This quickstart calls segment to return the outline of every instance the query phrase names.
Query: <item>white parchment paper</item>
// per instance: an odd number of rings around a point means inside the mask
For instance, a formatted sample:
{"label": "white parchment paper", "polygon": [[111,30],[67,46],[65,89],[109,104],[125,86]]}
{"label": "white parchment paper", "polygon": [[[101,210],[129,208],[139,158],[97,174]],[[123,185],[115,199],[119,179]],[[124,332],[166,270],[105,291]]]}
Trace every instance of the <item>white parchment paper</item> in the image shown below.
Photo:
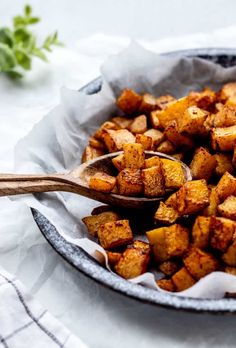
{"label": "white parchment paper", "polygon": [[[88,138],[99,125],[113,115],[120,114],[115,105],[115,99],[120,93],[123,88],[132,88],[139,92],[149,92],[155,95],[170,94],[180,98],[191,90],[198,90],[206,86],[210,87],[216,90],[220,88],[223,83],[236,80],[236,67],[230,68],[223,68],[216,64],[199,59],[163,57],[146,50],[133,42],[129,47],[120,53],[109,58],[102,68],[103,86],[101,92],[89,96],[77,91],[66,89],[61,90],[61,103],[39,122],[28,135],[19,142],[16,147],[15,164],[17,173],[43,173],[64,172],[73,168],[80,164],[82,152],[87,142]],[[99,204],[86,198],[68,193],[47,193],[43,194],[30,195],[13,198],[23,200],[29,205],[41,211],[57,228],[61,235],[70,242],[80,246],[94,257],[98,256],[97,250],[104,255],[106,261],[106,255],[100,246],[88,239],[85,227],[81,221],[82,217],[89,215],[92,209]],[[191,288],[177,295],[184,296],[208,298],[219,298],[223,296],[225,291],[236,292],[236,277],[231,275],[219,272],[214,272],[201,280]],[[149,272],[132,280],[133,281],[158,290],[154,280],[154,276]]]}

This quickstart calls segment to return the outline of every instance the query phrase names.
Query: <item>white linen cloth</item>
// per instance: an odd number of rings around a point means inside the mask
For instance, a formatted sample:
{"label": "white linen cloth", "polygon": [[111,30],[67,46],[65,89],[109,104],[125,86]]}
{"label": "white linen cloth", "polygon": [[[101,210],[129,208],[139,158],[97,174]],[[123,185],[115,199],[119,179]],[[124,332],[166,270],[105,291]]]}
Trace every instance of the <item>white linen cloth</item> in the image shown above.
{"label": "white linen cloth", "polygon": [[[11,202],[6,198],[0,198],[0,265],[15,275],[26,285],[28,290],[47,308],[70,329],[86,343],[92,347],[132,347],[136,345],[140,347],[155,347],[159,345],[167,347],[182,347],[197,346],[206,347],[210,345],[216,347],[233,346],[236,338],[233,317],[216,317],[199,315],[172,311],[138,303],[102,287],[86,278],[63,261],[45,241],[33,220],[29,209],[22,203]],[[59,89],[62,85],[77,89],[99,74],[99,67],[107,56],[117,52],[129,43],[129,39],[97,35],[87,39],[81,40],[73,50],[59,48],[50,56],[51,64],[46,65],[40,62],[35,62],[34,70],[28,74],[24,80],[14,83],[1,76],[0,81],[0,118],[2,127],[0,129],[0,172],[11,172],[13,167],[13,158],[14,146],[17,140],[28,132],[32,125],[40,119],[53,107],[59,102]],[[234,47],[236,36],[236,27],[230,27],[207,35],[201,34],[149,43],[142,43],[146,47],[159,52],[178,49],[198,47]],[[4,319],[5,313],[0,310],[0,316]]]}

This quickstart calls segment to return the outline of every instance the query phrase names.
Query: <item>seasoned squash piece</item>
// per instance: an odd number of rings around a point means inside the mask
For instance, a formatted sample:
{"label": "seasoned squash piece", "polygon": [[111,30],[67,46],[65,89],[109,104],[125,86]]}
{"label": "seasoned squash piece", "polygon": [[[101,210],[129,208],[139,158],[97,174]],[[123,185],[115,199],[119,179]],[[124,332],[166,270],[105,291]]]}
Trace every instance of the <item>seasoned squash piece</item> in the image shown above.
{"label": "seasoned squash piece", "polygon": [[181,256],[187,251],[189,244],[189,233],[188,229],[178,224],[174,224],[174,225],[167,227],[165,231],[166,245],[166,250],[169,257]]}
{"label": "seasoned squash piece", "polygon": [[162,166],[163,173],[165,181],[165,187],[167,188],[176,189],[181,187],[186,181],[184,173],[182,166],[180,162],[161,158]]}
{"label": "seasoned squash piece", "polygon": [[210,237],[210,217],[200,216],[198,216],[195,220],[192,230],[192,233],[193,245],[201,249],[205,249],[209,247]]}
{"label": "seasoned squash piece", "polygon": [[158,106],[159,109],[163,110],[167,108],[171,103],[176,101],[176,98],[172,97],[174,96],[168,95],[164,95],[162,96],[161,96],[157,98],[156,97],[156,102]]}
{"label": "seasoned squash piece", "polygon": [[178,122],[182,117],[185,111],[188,107],[192,105],[192,104],[188,97],[183,97],[183,98],[176,100],[169,104],[168,105],[164,110],[161,110],[158,116],[162,128],[166,128],[169,124],[171,122],[175,120]]}
{"label": "seasoned squash piece", "polygon": [[162,163],[159,157],[157,156],[154,156],[150,157],[146,159],[145,160],[145,167],[148,168],[155,166],[163,165],[162,164]]}
{"label": "seasoned squash piece", "polygon": [[108,262],[111,267],[114,267],[119,261],[122,255],[120,254],[122,253],[107,251],[106,253],[108,258]]}
{"label": "seasoned squash piece", "polygon": [[225,105],[236,107],[236,95],[232,95],[234,96],[229,97],[226,102]]}
{"label": "seasoned squash piece", "polygon": [[176,148],[174,146],[169,140],[164,140],[166,141],[161,142],[157,148],[156,151],[166,154],[170,155],[176,152]]}
{"label": "seasoned squash piece", "polygon": [[126,249],[119,261],[115,266],[115,270],[117,274],[126,279],[130,279],[138,276],[146,272],[150,259],[150,255],[149,251],[145,251],[140,248],[131,247]]}
{"label": "seasoned squash piece", "polygon": [[117,156],[113,158],[112,157],[112,162],[114,166],[115,166],[118,171],[120,171],[124,169],[125,167],[124,154],[121,154]]}
{"label": "seasoned squash piece", "polygon": [[150,129],[143,134],[145,135],[152,138],[152,149],[155,150],[158,145],[162,142],[164,138],[164,134],[160,131],[156,129]]}
{"label": "seasoned squash piece", "polygon": [[153,95],[147,93],[142,96],[142,101],[140,107],[140,112],[145,114],[149,114],[152,111],[160,107],[158,107],[156,96],[155,98]]}
{"label": "seasoned squash piece", "polygon": [[189,273],[196,279],[198,280],[203,277],[210,273],[211,273],[217,270],[218,266],[218,262],[216,258],[211,254],[201,250],[201,249],[194,247],[192,247],[189,252],[187,256],[184,259],[184,264]]}
{"label": "seasoned squash piece", "polygon": [[218,96],[220,101],[225,101],[229,98],[235,95],[236,95],[236,84],[235,82],[231,82],[226,84],[225,84],[220,91]]}
{"label": "seasoned squash piece", "polygon": [[233,172],[232,159],[230,155],[221,153],[218,153],[214,155],[214,157],[217,163],[215,170],[215,172],[217,176],[221,176],[226,172],[230,173],[231,175]]}
{"label": "seasoned squash piece", "polygon": [[175,287],[174,284],[171,279],[160,279],[156,281],[156,284],[163,290],[173,292],[175,291]]}
{"label": "seasoned squash piece", "polygon": [[95,131],[94,137],[99,140],[103,140],[103,137],[107,130],[117,130],[119,127],[114,123],[110,121],[107,121],[103,123],[96,132]]}
{"label": "seasoned squash piece", "polygon": [[235,197],[236,193],[236,178],[235,178],[230,174],[227,171],[221,178],[218,183],[216,187],[216,192],[221,202],[225,200],[228,196],[234,195]]}
{"label": "seasoned squash piece", "polygon": [[212,90],[210,88],[206,88],[202,91],[198,92],[190,92],[189,95],[190,100],[193,100],[194,104],[198,106],[197,107],[205,109],[209,109],[208,108],[213,106],[216,100],[216,93]]}
{"label": "seasoned squash piece", "polygon": [[196,151],[192,160],[190,167],[193,179],[204,179],[208,181],[214,172],[215,168],[216,168],[217,162],[214,156],[209,153],[205,148],[201,147],[196,150]]}
{"label": "seasoned squash piece", "polygon": [[136,116],[133,121],[129,127],[129,130],[133,133],[137,134],[139,133],[143,133],[147,131],[147,117],[145,115],[141,115],[137,117]]}
{"label": "seasoned squash piece", "polygon": [[234,150],[234,148],[236,141],[236,125],[233,125],[235,126],[220,128],[213,128],[211,132],[211,142],[212,148],[215,150],[228,151]]}
{"label": "seasoned squash piece", "polygon": [[181,292],[179,291],[183,291],[189,288],[195,284],[196,282],[189,272],[187,270],[185,267],[182,267],[178,272],[173,275],[171,279],[175,287],[176,291]]}
{"label": "seasoned squash piece", "polygon": [[226,105],[224,105],[222,109],[217,112],[214,117],[213,126],[216,127],[227,127],[232,126],[236,124],[236,108],[232,106]]}
{"label": "seasoned squash piece", "polygon": [[162,197],[165,193],[165,185],[161,164],[158,166],[156,166],[142,170],[142,179],[143,183],[144,195],[147,197]]}
{"label": "seasoned squash piece", "polygon": [[234,196],[228,196],[225,201],[218,206],[218,211],[220,215],[226,218],[236,221],[236,197]]}
{"label": "seasoned squash piece", "polygon": [[225,263],[230,266],[236,267],[236,239],[229,247],[223,255],[222,258]]}
{"label": "seasoned squash piece", "polygon": [[135,143],[133,144],[126,144],[123,146],[124,154],[124,162],[125,168],[134,169],[140,169],[144,167],[145,161],[145,155],[143,146],[140,144]]}
{"label": "seasoned squash piece", "polygon": [[142,241],[140,240],[135,240],[131,246],[128,247],[137,249],[141,250],[144,253],[150,253],[151,249],[150,244]]}
{"label": "seasoned squash piece", "polygon": [[224,252],[232,241],[233,239],[234,234],[236,231],[236,222],[233,221],[229,219],[218,217],[212,216],[210,221],[211,237],[210,243],[212,248],[219,250]]}
{"label": "seasoned squash piece", "polygon": [[167,276],[170,276],[177,272],[177,271],[179,267],[179,264],[178,266],[177,262],[169,260],[170,261],[166,261],[159,265],[159,270]]}
{"label": "seasoned squash piece", "polygon": [[91,137],[89,140],[89,145],[94,148],[104,151],[106,150],[106,148],[104,144],[101,140],[96,139],[95,137]]}
{"label": "seasoned squash piece", "polygon": [[116,178],[105,173],[101,173],[99,172],[90,177],[89,184],[89,188],[98,191],[108,193],[112,191],[115,186],[116,182]]}
{"label": "seasoned squash piece", "polygon": [[126,129],[122,129],[120,130],[106,130],[103,136],[103,139],[106,146],[109,152],[115,152],[123,149],[124,144],[131,143],[135,143],[135,138],[133,134],[127,130]]}
{"label": "seasoned squash piece", "polygon": [[179,161],[183,161],[184,155],[183,153],[174,153],[176,154],[172,154],[172,158],[173,157]]}
{"label": "seasoned squash piece", "polygon": [[117,102],[118,107],[125,113],[128,114],[133,114],[138,112],[142,101],[142,96],[130,89],[124,89],[120,96],[118,97]]}
{"label": "seasoned squash piece", "polygon": [[111,211],[107,211],[100,214],[91,216],[84,217],[82,220],[83,222],[86,226],[90,234],[96,237],[97,235],[98,230],[99,226],[100,226],[108,222],[111,222],[119,220],[119,217],[117,213]]}
{"label": "seasoned squash piece", "polygon": [[158,222],[160,222],[164,224],[172,224],[178,219],[179,215],[178,213],[173,207],[169,206],[162,202],[160,202],[160,204],[154,216],[154,219]]}
{"label": "seasoned squash piece", "polygon": [[151,150],[152,148],[152,138],[143,134],[136,134],[136,143],[142,144],[143,147],[145,151],[147,150]]}
{"label": "seasoned squash piece", "polygon": [[100,226],[99,225],[98,234],[98,238],[101,245],[104,249],[111,249],[116,247],[125,245],[129,244],[133,241],[133,237],[131,229],[128,220],[117,220],[119,221],[109,222],[104,224]]}
{"label": "seasoned squash piece", "polygon": [[81,162],[83,163],[94,159],[98,157],[102,156],[106,153],[103,150],[95,148],[89,145],[87,146],[86,146],[83,153]]}
{"label": "seasoned squash piece", "polygon": [[194,214],[206,207],[209,203],[209,193],[207,185],[205,180],[196,180],[194,181],[186,182],[179,190],[176,194],[176,203],[177,201],[176,207],[175,207],[179,214],[182,215]]}
{"label": "seasoned squash piece", "polygon": [[203,210],[203,214],[204,216],[208,216],[217,215],[217,208],[220,202],[219,199],[217,192],[215,187],[210,190],[209,203],[209,205]]}
{"label": "seasoned squash piece", "polygon": [[167,139],[177,148],[184,150],[182,151],[191,149],[194,145],[193,140],[189,137],[180,133],[176,121],[172,121],[165,129],[164,134]]}
{"label": "seasoned squash piece", "polygon": [[143,184],[141,174],[141,170],[135,169],[124,169],[118,174],[117,179],[117,186],[118,190],[121,195],[132,196],[138,195],[142,193],[143,189]]}
{"label": "seasoned squash piece", "polygon": [[154,257],[156,262],[161,263],[167,260],[168,260],[169,256],[167,252],[166,243],[166,235],[165,235],[167,227],[163,227],[159,228],[146,232],[146,235],[149,241],[149,242],[152,246]]}
{"label": "seasoned squash piece", "polygon": [[133,121],[132,119],[124,117],[118,117],[120,116],[112,118],[112,122],[116,124],[120,129],[128,129],[128,128]]}
{"label": "seasoned squash piece", "polygon": [[206,121],[208,114],[207,112],[195,106],[192,106],[185,110],[185,111],[182,118],[178,121],[179,128],[179,132],[184,132],[190,135],[200,135],[204,136],[206,133],[206,129],[204,125],[205,120]]}
{"label": "seasoned squash piece", "polygon": [[161,128],[160,123],[158,116],[159,110],[154,110],[156,111],[152,111],[150,114],[150,120],[151,124],[154,129],[158,129]]}

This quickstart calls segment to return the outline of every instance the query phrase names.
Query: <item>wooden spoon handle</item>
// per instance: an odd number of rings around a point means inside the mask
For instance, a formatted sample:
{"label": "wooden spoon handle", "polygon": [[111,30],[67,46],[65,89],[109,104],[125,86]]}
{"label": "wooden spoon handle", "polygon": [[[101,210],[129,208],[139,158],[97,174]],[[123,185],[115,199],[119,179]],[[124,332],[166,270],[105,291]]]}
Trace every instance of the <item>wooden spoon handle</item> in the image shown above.
{"label": "wooden spoon handle", "polygon": [[72,185],[60,182],[50,180],[26,181],[28,180],[22,181],[17,180],[19,181],[0,181],[0,196],[5,196],[22,194],[37,193],[44,192],[61,191],[77,193],[77,192],[76,188]]}

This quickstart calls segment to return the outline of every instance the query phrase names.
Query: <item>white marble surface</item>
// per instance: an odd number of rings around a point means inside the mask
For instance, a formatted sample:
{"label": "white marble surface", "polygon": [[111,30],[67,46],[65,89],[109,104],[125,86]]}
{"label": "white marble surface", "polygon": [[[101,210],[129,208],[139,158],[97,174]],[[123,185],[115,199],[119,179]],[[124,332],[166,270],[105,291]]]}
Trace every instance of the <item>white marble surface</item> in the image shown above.
{"label": "white marble surface", "polygon": [[[45,2],[34,0],[34,6],[44,19],[43,32],[59,28],[65,41],[69,43],[70,49],[58,49],[51,55],[51,65],[35,62],[34,71],[22,82],[14,84],[1,76],[0,83],[0,171],[11,171],[13,167],[13,152],[15,142],[27,133],[35,122],[39,121],[44,114],[58,103],[60,87],[64,85],[76,89],[98,74],[100,65],[108,55],[122,48],[129,41],[118,37],[107,37],[108,34],[127,35],[144,39],[161,39],[156,43],[149,43],[148,46],[160,51],[179,48],[209,46],[235,46],[236,32],[235,27],[215,31],[207,35],[203,34],[188,35],[192,32],[209,31],[218,27],[233,24],[236,2],[228,1],[226,7],[223,1],[187,1],[156,1],[102,1],[98,2],[86,1],[57,1],[49,0]],[[20,203],[13,203],[4,197],[0,201],[0,264],[8,271],[17,275],[40,302],[86,343],[92,347],[197,347],[235,347],[236,334],[233,316],[216,316],[187,313],[159,308],[137,302],[104,288],[76,271],[62,260],[45,241],[33,220],[28,208]],[[7,17],[14,14],[20,8],[23,0],[0,0],[1,23],[7,21]],[[174,40],[166,40],[165,37],[170,35],[189,34]],[[97,35],[87,39],[82,38],[101,30],[107,35]],[[129,10],[122,16],[122,20],[117,20],[123,13],[125,5]],[[162,14],[168,12],[168,21]],[[46,257],[42,251],[47,251]]]}

